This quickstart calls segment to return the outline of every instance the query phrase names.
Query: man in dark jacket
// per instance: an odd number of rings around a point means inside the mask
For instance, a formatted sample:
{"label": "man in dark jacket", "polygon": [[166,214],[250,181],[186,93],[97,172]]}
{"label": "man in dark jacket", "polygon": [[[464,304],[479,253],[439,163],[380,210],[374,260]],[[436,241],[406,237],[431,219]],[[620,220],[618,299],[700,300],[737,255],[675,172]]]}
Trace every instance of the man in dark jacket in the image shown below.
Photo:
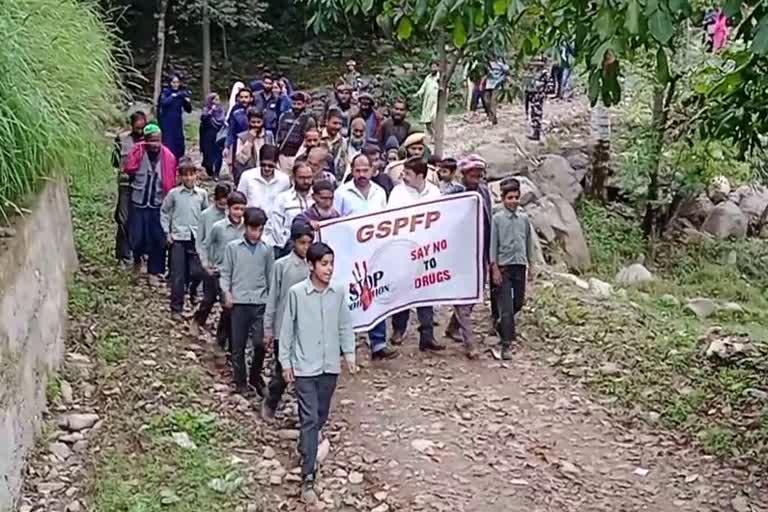
{"label": "man in dark jacket", "polygon": [[279,90],[275,86],[274,82],[270,74],[265,74],[261,81],[263,89],[255,95],[253,104],[258,109],[262,111],[264,115],[265,129],[274,133],[277,131],[279,117],[283,113],[291,109],[291,100]]}
{"label": "man in dark jacket", "polygon": [[390,114],[392,116],[384,120],[381,126],[380,136],[378,140],[381,148],[385,146],[390,137],[394,136],[400,146],[407,137],[411,129],[410,123],[406,121],[407,111],[407,104],[405,98],[396,98],[392,104],[392,108]]}
{"label": "man in dark jacket", "polygon": [[286,171],[292,169],[293,161],[304,141],[305,135],[308,130],[316,127],[316,122],[310,113],[306,111],[306,107],[308,96],[302,92],[296,92],[291,95],[292,108],[281,115],[278,122],[278,128],[276,136],[277,142],[280,152],[280,168]]}
{"label": "man in dark jacket", "polygon": [[366,121],[366,140],[380,140],[380,135],[381,127],[383,120],[382,114],[375,109],[375,101],[369,93],[362,93],[358,96],[359,112],[357,116]]}

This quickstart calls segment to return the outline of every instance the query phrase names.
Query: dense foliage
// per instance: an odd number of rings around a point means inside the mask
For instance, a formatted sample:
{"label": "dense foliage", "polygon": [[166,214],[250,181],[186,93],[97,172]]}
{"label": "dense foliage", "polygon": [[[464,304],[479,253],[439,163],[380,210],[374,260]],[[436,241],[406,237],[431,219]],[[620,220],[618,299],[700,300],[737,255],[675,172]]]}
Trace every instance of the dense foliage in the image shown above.
{"label": "dense foliage", "polygon": [[109,168],[103,146],[94,142],[103,139],[103,121],[114,105],[115,87],[115,66],[112,54],[112,42],[96,11],[89,4],[68,0],[1,0],[0,6],[0,88],[3,92],[0,96],[0,216],[5,218],[20,210],[20,202],[45,179],[57,172],[70,173]]}

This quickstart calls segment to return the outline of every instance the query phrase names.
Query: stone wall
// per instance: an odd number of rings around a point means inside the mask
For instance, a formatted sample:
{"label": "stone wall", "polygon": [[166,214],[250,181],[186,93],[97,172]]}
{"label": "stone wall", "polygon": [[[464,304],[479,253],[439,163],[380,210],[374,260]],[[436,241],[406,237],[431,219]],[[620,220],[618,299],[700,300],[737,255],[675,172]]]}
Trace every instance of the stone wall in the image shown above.
{"label": "stone wall", "polygon": [[0,511],[14,510],[14,503],[21,485],[24,460],[27,451],[33,444],[45,405],[48,376],[57,369],[62,358],[66,333],[67,288],[69,275],[77,264],[66,183],[62,181],[51,181],[44,187],[31,211],[14,223],[4,234],[13,236],[0,237]]}

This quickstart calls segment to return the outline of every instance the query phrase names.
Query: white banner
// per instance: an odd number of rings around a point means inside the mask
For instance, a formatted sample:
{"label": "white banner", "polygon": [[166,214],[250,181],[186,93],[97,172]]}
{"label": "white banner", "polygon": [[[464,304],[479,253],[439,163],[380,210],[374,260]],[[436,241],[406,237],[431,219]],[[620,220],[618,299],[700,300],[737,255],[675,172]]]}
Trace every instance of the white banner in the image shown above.
{"label": "white banner", "polygon": [[446,304],[467,304],[481,302],[483,293],[482,272],[482,260],[481,197],[475,193],[461,193],[426,202],[379,212],[332,220],[321,225],[320,240],[330,245],[335,253],[334,281],[344,283],[349,292],[348,298],[355,331],[365,331],[396,312],[419,306]]}

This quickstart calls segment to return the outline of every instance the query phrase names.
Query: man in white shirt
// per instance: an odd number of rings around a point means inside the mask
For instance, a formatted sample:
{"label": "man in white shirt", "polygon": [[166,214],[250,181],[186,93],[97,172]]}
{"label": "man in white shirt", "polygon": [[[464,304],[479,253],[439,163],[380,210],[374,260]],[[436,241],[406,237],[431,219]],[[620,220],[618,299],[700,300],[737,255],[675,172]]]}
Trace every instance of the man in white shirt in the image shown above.
{"label": "man in white shirt", "polygon": [[[352,180],[340,186],[335,193],[334,204],[336,209],[343,217],[365,213],[383,211],[387,206],[386,194],[383,188],[371,181],[373,173],[373,168],[368,157],[363,154],[358,154],[352,161]],[[386,342],[386,321],[383,320],[368,332],[372,355],[372,360],[397,358],[397,351],[389,347]]]}
{"label": "man in white shirt", "polygon": [[[441,198],[440,189],[427,181],[428,166],[421,157],[412,157],[404,162],[403,183],[396,185],[391,193],[388,206],[390,208],[405,206]],[[434,337],[434,312],[431,306],[417,307],[420,337],[419,345],[420,351],[441,351],[445,349],[444,345],[438,343]],[[410,309],[395,314],[392,318],[392,324],[393,332],[391,340],[392,345],[402,345],[410,314]]]}
{"label": "man in white shirt", "polygon": [[277,195],[274,205],[274,209],[268,213],[268,220],[264,230],[263,240],[269,245],[275,247],[276,259],[290,253],[292,247],[287,247],[287,243],[290,237],[291,227],[295,217],[313,205],[314,201],[310,192],[313,184],[313,169],[305,162],[296,162],[293,166],[293,187]]}
{"label": "man in white shirt", "polygon": [[274,209],[275,201],[279,193],[291,188],[290,178],[284,173],[277,169],[278,156],[278,147],[271,145],[265,145],[260,148],[259,155],[260,166],[242,172],[237,190],[246,195],[248,207],[258,207],[266,212],[270,212]]}

